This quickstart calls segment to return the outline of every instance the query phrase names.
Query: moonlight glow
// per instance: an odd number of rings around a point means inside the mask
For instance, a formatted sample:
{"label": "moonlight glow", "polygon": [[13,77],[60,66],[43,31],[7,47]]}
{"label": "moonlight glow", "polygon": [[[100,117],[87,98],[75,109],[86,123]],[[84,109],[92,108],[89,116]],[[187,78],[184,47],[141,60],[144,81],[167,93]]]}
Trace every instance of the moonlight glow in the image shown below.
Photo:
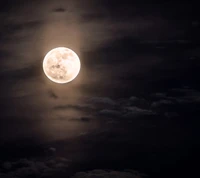
{"label": "moonlight glow", "polygon": [[78,56],[75,52],[68,48],[62,47],[57,47],[59,48],[55,48],[48,52],[45,57],[43,63],[43,69],[45,74],[48,78],[54,82],[59,83],[61,84],[70,82],[71,81],[76,78],[80,70],[80,65],[81,67],[80,61]]}

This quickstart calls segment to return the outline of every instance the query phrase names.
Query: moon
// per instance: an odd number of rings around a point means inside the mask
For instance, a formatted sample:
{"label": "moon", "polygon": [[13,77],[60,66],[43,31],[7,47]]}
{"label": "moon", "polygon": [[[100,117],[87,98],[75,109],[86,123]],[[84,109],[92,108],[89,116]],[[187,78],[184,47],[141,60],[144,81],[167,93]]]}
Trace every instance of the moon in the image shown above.
{"label": "moon", "polygon": [[80,70],[81,65],[80,60],[78,56],[75,52],[68,48],[64,47],[58,47],[49,51],[44,58],[43,63],[43,69],[46,76],[52,81],[56,83],[62,84],[67,83],[75,79],[77,76]]}

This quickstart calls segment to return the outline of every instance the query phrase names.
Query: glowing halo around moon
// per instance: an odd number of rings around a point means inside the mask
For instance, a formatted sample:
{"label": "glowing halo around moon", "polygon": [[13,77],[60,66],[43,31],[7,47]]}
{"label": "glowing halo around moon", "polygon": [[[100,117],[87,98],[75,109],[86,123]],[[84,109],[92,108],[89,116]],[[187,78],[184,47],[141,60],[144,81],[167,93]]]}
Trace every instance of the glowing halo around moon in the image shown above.
{"label": "glowing halo around moon", "polygon": [[62,47],[57,47],[48,52],[44,58],[43,63],[43,69],[46,76],[52,81],[56,83],[62,84],[67,83],[75,79],[77,76],[80,70],[81,64],[80,65],[80,60],[78,56],[75,52],[68,48]]}

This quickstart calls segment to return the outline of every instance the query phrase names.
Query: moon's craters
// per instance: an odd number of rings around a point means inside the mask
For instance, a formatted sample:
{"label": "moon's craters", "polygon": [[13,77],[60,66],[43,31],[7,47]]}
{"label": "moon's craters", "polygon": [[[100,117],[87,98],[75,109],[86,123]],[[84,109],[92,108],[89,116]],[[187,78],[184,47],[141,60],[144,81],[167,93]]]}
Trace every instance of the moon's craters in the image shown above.
{"label": "moon's craters", "polygon": [[58,65],[52,65],[49,70],[50,75],[54,78],[57,79],[64,79],[64,77],[67,73],[67,71],[66,67],[60,66],[62,65],[56,64]]}
{"label": "moon's craters", "polygon": [[55,82],[60,83],[65,83],[69,82],[75,78],[78,74],[80,69],[80,61],[77,55],[71,50],[67,48],[61,47],[60,48],[56,48],[47,53],[43,62],[43,67],[44,71],[48,78]]}

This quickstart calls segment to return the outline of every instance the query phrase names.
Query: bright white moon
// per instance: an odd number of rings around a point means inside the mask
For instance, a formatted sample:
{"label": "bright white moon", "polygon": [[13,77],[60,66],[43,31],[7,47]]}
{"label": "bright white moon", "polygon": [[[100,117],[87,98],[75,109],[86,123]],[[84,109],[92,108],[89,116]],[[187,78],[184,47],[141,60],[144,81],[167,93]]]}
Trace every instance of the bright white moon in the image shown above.
{"label": "bright white moon", "polygon": [[80,65],[81,67],[80,61],[78,56],[75,52],[68,48],[63,47],[59,47],[53,49],[47,53],[43,61],[43,69],[45,74],[48,78],[54,82],[62,84],[67,83],[75,79],[78,74],[80,70]]}

